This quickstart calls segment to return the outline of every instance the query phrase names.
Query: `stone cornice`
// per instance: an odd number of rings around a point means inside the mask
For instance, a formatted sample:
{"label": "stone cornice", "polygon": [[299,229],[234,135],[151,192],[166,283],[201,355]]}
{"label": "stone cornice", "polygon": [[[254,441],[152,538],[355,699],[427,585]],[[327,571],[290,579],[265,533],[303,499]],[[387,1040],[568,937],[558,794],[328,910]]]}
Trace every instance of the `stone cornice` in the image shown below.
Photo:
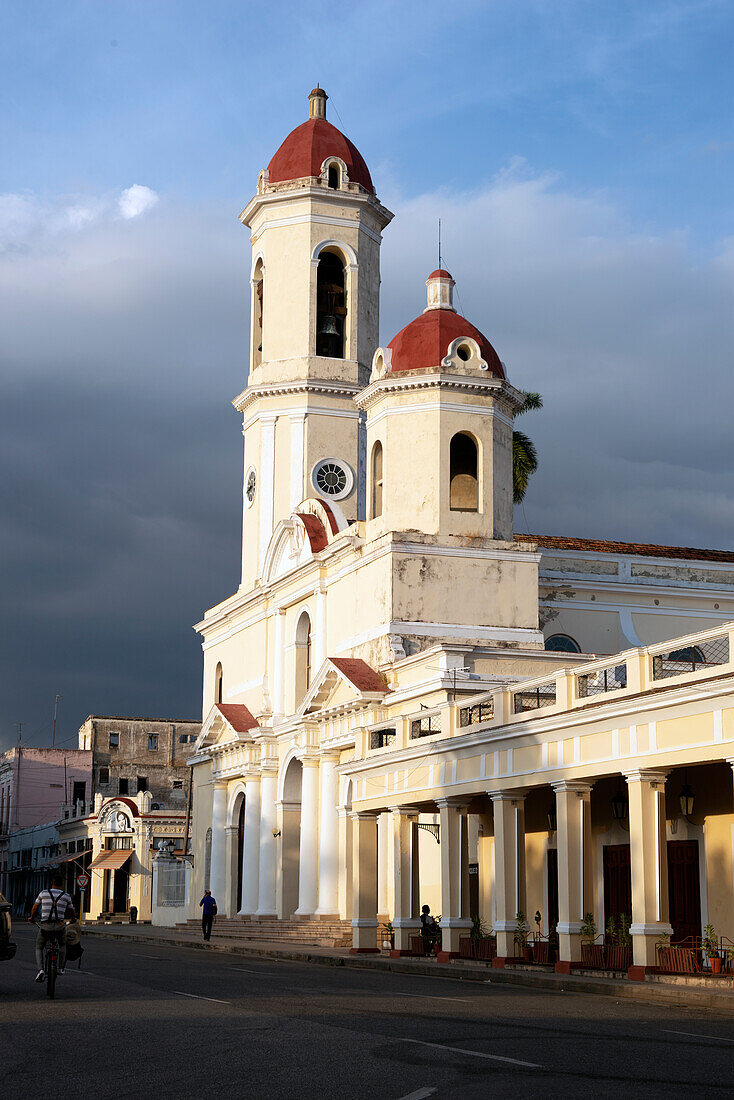
{"label": "stone cornice", "polygon": [[509,383],[492,375],[485,376],[455,375],[417,371],[415,372],[398,372],[384,376],[373,381],[355,397],[355,403],[359,409],[369,410],[380,398],[388,395],[414,392],[419,390],[438,389],[484,396],[502,396],[514,410],[522,404],[525,396]]}
{"label": "stone cornice", "polygon": [[232,400],[232,405],[242,413],[259,398],[264,398],[288,396],[296,394],[315,394],[336,397],[354,397],[362,391],[358,383],[352,383],[344,381],[334,382],[316,379],[312,380],[286,381],[256,386],[248,386]]}

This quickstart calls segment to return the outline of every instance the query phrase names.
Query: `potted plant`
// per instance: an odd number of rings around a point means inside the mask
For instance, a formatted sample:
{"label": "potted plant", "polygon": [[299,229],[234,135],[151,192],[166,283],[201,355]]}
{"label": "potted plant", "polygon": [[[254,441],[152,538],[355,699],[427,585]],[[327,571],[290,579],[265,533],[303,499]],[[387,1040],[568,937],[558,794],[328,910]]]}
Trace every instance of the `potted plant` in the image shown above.
{"label": "potted plant", "polygon": [[719,951],[719,947],[718,938],[714,926],[710,923],[705,926],[703,936],[703,949],[706,956],[708,958],[712,974],[721,974],[722,960]]}
{"label": "potted plant", "polygon": [[519,948],[520,956],[525,961],[532,962],[532,950],[528,944],[528,936],[524,911],[518,911],[516,914],[516,929],[514,935],[514,943]]}
{"label": "potted plant", "polygon": [[595,943],[597,928],[593,912],[586,912],[581,928],[581,953],[583,964],[602,969],[604,965],[604,946]]}
{"label": "potted plant", "polygon": [[607,924],[606,966],[610,969],[619,971],[627,970],[632,964],[632,938],[630,932],[631,918],[626,914],[620,914],[617,923],[610,917]]}
{"label": "potted plant", "polygon": [[551,961],[549,942],[542,939],[542,913],[537,909],[534,918],[536,926],[536,931],[533,935],[532,955],[534,963],[546,965]]}
{"label": "potted plant", "polygon": [[389,920],[382,924],[384,931],[382,946],[384,950],[389,950],[394,948],[395,942],[395,938],[394,929],[391,921]]}

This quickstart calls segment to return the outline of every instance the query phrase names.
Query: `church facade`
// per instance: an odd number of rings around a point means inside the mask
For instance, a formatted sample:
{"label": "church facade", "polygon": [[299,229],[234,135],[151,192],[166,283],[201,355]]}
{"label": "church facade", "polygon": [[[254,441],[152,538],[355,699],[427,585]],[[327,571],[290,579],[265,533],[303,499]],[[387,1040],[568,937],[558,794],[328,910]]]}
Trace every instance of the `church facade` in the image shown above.
{"label": "church facade", "polygon": [[[193,754],[193,915],[205,887],[213,891],[221,914],[252,929],[299,925],[302,938],[349,939],[354,951],[376,951],[382,922],[391,921],[396,952],[410,951],[421,903],[440,913],[444,955],[457,955],[475,919],[494,931],[498,961],[515,957],[518,925],[536,909],[538,937],[557,938],[560,964],[580,961],[582,921],[592,911],[602,932],[608,920],[629,916],[636,966],[652,966],[661,936],[700,933],[704,917],[731,912],[732,864],[734,718],[728,621],[734,620],[734,554],[523,536],[513,532],[513,419],[524,398],[484,334],[454,309],[452,275],[440,266],[426,280],[425,308],[383,348],[379,346],[380,243],[393,215],[377,199],[367,165],[353,144],[326,120],[326,94],[318,87],[309,96],[309,118],[288,136],[258,179],[256,193],[240,216],[252,245],[250,369],[247,388],[233,401],[244,422],[241,586],[197,623],[204,650],[203,725]],[[673,927],[668,889],[669,851],[689,907]],[[695,787],[696,809],[678,820],[676,787]]]}

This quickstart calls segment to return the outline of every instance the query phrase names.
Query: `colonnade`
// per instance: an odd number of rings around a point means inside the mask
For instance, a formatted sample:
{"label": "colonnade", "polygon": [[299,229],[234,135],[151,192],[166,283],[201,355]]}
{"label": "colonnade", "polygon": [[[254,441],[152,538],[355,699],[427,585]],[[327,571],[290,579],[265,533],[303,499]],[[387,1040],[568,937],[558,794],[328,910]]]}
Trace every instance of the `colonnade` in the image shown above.
{"label": "colonnade", "polygon": [[[634,770],[625,775],[628,792],[632,899],[633,968],[644,974],[644,968],[655,964],[657,943],[672,932],[668,917],[665,787],[666,772],[655,770]],[[581,960],[581,934],[585,915],[594,909],[591,810],[592,782],[566,780],[553,784],[556,812],[556,842],[558,854],[558,970],[568,970]],[[517,913],[526,911],[525,824],[524,806],[528,790],[490,790],[485,791],[492,805],[494,821],[494,860],[492,890],[497,957],[495,965],[501,966],[516,957]],[[435,801],[440,817],[442,959],[449,959],[459,952],[459,938],[471,929],[468,883],[468,800],[441,797]],[[410,937],[420,927],[419,914],[416,824],[420,806],[398,806],[388,808],[393,820],[394,866],[394,905],[392,918],[396,955],[410,952]],[[354,887],[353,952],[375,951],[378,904],[377,848],[379,811],[354,813],[353,883]]]}

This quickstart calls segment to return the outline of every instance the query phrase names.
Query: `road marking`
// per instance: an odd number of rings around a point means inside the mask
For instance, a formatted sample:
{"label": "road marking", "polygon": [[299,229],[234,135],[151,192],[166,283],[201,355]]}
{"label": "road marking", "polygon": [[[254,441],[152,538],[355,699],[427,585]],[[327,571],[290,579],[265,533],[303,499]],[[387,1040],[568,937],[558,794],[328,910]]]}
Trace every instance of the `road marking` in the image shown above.
{"label": "road marking", "polygon": [[135,957],[151,959],[162,961],[163,957],[144,954],[130,953]]}
{"label": "road marking", "polygon": [[477,1057],[488,1060],[493,1060],[516,1065],[528,1068],[540,1069],[544,1067],[537,1064],[511,1058],[473,1051],[467,1049],[426,1042],[407,1038],[398,1038],[397,1041],[414,1044],[461,1054]]}
{"label": "road marking", "polygon": [[410,1093],[399,1099],[400,1100],[424,1100],[428,1097],[433,1095],[437,1092],[437,1088],[426,1087]]}
{"label": "road marking", "polygon": [[732,1039],[716,1036],[704,1035],[697,1033],[692,1033],[663,1029],[666,1034],[672,1034],[696,1038],[700,1039],[711,1040],[728,1043],[734,1043],[734,1039]]}
{"label": "road marking", "polygon": [[195,999],[202,999],[206,1001],[210,1001],[215,1003],[226,1004],[228,1005],[232,1003],[227,1000],[221,1000],[214,998],[206,997],[180,991],[170,991],[174,994]]}
{"label": "road marking", "polygon": [[390,995],[395,996],[411,997],[421,999],[435,999],[443,1001],[451,1001],[465,1003],[469,1003],[471,999],[467,998],[444,997],[438,994],[419,994],[399,992],[394,992]]}
{"label": "road marking", "polygon": [[232,967],[228,969],[233,971],[246,973],[251,974],[263,974],[263,971],[246,969],[244,968]]}

